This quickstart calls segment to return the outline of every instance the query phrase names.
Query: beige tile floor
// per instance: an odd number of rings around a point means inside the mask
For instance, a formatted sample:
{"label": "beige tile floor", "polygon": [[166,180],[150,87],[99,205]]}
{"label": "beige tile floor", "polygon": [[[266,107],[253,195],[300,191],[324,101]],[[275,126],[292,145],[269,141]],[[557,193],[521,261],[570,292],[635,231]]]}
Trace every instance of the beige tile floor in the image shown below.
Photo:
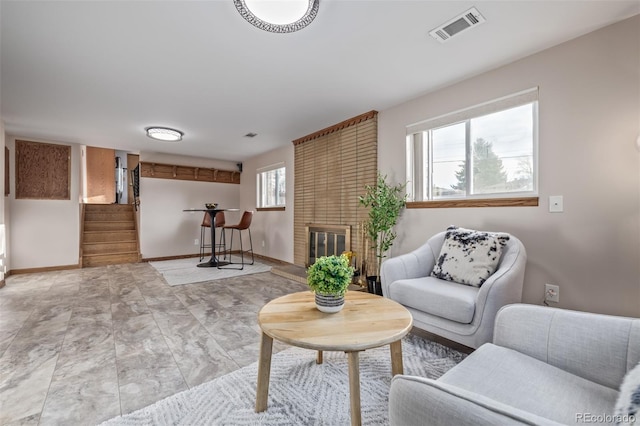
{"label": "beige tile floor", "polygon": [[[258,359],[260,334],[256,319],[257,312],[268,301],[285,294],[306,289],[305,285],[268,273],[249,275],[203,283],[170,287],[149,264],[142,263],[43,273],[9,276],[0,292],[0,425],[93,425],[118,415],[125,414],[254,362]],[[287,347],[276,342],[273,349],[279,351]]]}

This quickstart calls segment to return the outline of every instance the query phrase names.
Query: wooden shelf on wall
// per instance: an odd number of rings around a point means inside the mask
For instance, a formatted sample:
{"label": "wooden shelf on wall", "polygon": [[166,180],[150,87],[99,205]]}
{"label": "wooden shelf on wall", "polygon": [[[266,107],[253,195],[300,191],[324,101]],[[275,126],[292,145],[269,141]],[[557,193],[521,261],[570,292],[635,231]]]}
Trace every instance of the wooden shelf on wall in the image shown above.
{"label": "wooden shelf on wall", "polygon": [[181,180],[224,183],[236,184],[240,184],[240,177],[241,173],[237,171],[224,170],[212,168],[207,168],[156,163],[146,162],[140,162],[140,173],[141,177]]}

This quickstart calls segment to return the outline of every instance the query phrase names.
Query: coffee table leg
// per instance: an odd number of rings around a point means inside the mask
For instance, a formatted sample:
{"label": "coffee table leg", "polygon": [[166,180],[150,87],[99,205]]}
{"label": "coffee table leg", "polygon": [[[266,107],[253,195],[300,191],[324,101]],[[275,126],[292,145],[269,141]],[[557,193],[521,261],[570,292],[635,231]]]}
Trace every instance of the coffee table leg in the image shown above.
{"label": "coffee table leg", "polygon": [[351,426],[361,426],[361,412],[360,389],[359,366],[359,351],[347,352],[348,358],[349,374],[350,396],[351,420]]}
{"label": "coffee table leg", "polygon": [[316,364],[322,364],[323,362],[323,351],[317,351],[317,355]]}
{"label": "coffee table leg", "polygon": [[273,339],[264,333],[262,333],[258,368],[257,387],[255,412],[261,412],[267,409],[271,361]]}
{"label": "coffee table leg", "polygon": [[391,359],[392,371],[392,376],[399,374],[403,374],[403,368],[402,347],[401,340],[396,341],[390,344]]}

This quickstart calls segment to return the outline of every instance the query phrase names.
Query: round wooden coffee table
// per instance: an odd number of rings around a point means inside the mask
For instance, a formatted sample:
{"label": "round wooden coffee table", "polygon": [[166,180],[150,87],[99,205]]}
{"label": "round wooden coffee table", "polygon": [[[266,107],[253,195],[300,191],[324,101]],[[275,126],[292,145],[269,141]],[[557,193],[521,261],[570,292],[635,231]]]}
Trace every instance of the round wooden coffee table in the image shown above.
{"label": "round wooden coffee table", "polygon": [[278,298],[266,304],[258,314],[258,321],[262,331],[256,399],[256,412],[264,411],[267,407],[271,360],[273,339],[295,346],[318,351],[316,363],[322,363],[322,351],[345,351],[348,357],[350,392],[351,425],[361,425],[359,362],[359,352],[368,349],[390,344],[392,375],[402,374],[403,368],[401,339],[408,333],[412,326],[412,317],[408,310],[396,302],[379,296],[357,291],[351,291],[346,294],[345,306],[340,312],[331,314],[323,313],[316,309],[313,292],[298,292]]}

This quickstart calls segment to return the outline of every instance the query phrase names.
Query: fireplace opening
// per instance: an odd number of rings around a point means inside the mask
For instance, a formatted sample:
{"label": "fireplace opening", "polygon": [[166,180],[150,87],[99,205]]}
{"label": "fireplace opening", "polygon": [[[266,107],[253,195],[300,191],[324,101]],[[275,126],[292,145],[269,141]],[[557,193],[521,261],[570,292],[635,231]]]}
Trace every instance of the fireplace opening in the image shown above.
{"label": "fireplace opening", "polygon": [[339,255],[346,251],[351,251],[351,225],[345,225],[309,224],[306,227],[306,246],[307,260],[306,265],[307,267],[313,264],[317,258],[324,256]]}

